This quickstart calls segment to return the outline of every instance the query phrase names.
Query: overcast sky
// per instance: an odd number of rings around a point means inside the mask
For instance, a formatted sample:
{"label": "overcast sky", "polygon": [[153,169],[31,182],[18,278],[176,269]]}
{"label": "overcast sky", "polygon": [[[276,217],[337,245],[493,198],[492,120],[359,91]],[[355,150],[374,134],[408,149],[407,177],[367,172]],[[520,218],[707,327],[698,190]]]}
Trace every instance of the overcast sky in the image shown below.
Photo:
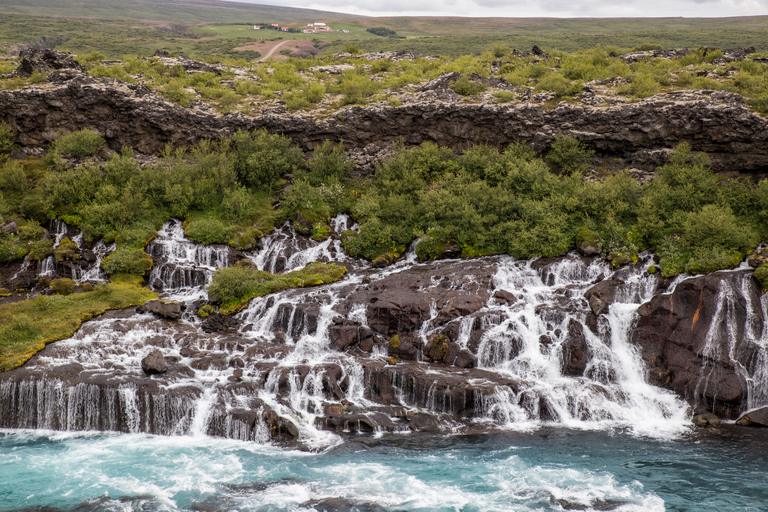
{"label": "overcast sky", "polygon": [[768,0],[560,0],[342,0],[253,0],[252,3],[298,7],[374,16],[460,16],[483,17],[695,17],[719,17],[761,15],[768,15]]}

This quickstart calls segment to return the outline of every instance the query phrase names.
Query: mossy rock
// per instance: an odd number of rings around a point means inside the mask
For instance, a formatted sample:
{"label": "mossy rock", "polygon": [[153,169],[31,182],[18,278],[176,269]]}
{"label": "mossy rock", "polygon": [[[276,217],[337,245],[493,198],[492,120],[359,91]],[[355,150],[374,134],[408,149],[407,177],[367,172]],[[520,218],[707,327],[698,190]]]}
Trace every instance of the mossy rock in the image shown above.
{"label": "mossy rock", "polygon": [[449,340],[446,335],[439,335],[430,341],[424,349],[424,355],[435,361],[443,361],[446,359],[448,352],[448,344]]}
{"label": "mossy rock", "polygon": [[12,292],[6,288],[0,287],[0,297],[7,297],[12,295]]}
{"label": "mossy rock", "polygon": [[395,335],[390,338],[390,347],[394,349],[398,349],[399,348],[401,344],[401,340],[399,336],[400,335]]}
{"label": "mossy rock", "polygon": [[54,255],[53,245],[53,241],[49,239],[41,239],[28,243],[29,252],[29,256],[31,260],[43,260],[49,256]]}
{"label": "mossy rock", "polygon": [[50,287],[53,292],[60,295],[70,295],[74,290],[76,285],[75,281],[69,278],[58,278],[60,279],[55,279],[50,282]]}
{"label": "mossy rock", "polygon": [[76,260],[80,257],[77,252],[79,248],[76,243],[65,237],[60,242],[58,247],[54,249],[53,253],[55,258],[56,262],[59,262],[67,260]]}
{"label": "mossy rock", "polygon": [[152,259],[144,250],[120,248],[109,255],[101,262],[101,267],[107,275],[126,274],[141,276],[145,275],[152,267],[153,263]]}
{"label": "mossy rock", "polygon": [[206,304],[197,310],[196,314],[201,318],[207,318],[207,317],[215,312],[215,307],[209,304]]}
{"label": "mossy rock", "polygon": [[648,267],[647,272],[652,275],[657,273],[658,272],[658,268],[654,265],[650,265],[652,266]]}
{"label": "mossy rock", "polygon": [[600,236],[597,232],[587,227],[582,227],[576,235],[576,244],[579,251],[584,255],[591,256],[600,254],[601,250]]}
{"label": "mossy rock", "polygon": [[311,238],[316,241],[321,242],[327,240],[331,235],[332,231],[330,225],[326,222],[316,222],[312,228]]}
{"label": "mossy rock", "polygon": [[754,275],[755,279],[757,280],[761,287],[764,292],[768,291],[768,264],[764,264],[755,270]]}
{"label": "mossy rock", "polygon": [[372,266],[379,268],[391,265],[393,263],[399,258],[399,254],[393,252],[389,252],[381,255],[376,258],[372,261]]}

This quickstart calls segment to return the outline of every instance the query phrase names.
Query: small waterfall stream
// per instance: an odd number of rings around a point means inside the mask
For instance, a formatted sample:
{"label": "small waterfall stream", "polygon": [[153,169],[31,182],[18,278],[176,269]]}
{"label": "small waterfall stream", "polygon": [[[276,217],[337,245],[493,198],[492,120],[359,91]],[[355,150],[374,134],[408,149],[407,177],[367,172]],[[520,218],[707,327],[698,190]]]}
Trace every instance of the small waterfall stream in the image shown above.
{"label": "small waterfall stream", "polygon": [[[640,349],[629,341],[638,308],[657,292],[661,279],[645,272],[652,258],[643,254],[641,264],[616,270],[602,261],[571,255],[546,263],[502,257],[473,260],[476,268],[491,268],[488,286],[471,269],[459,279],[446,280],[442,269],[469,266],[457,260],[417,263],[413,251],[389,268],[375,269],[345,254],[336,235],[319,243],[296,235],[289,224],[262,239],[261,250],[245,255],[261,269],[276,272],[295,270],[316,259],[346,264],[351,270],[341,282],[304,289],[292,289],[255,299],[237,315],[237,330],[211,331],[189,306],[183,318],[172,322],[147,313],[115,312],[86,323],[72,338],[54,343],[20,370],[0,380],[0,427],[144,432],[168,435],[212,435],[266,443],[278,433],[295,435],[301,445],[316,449],[338,444],[340,437],[326,426],[335,409],[350,419],[343,429],[401,431],[426,414],[443,430],[459,432],[469,428],[529,430],[549,424],[581,429],[628,429],[637,434],[666,437],[685,431],[691,410],[673,393],[648,384]],[[366,304],[349,301],[354,290],[395,278],[406,280],[432,272],[432,278],[410,292],[418,297],[436,296],[438,289],[471,295],[481,289],[489,299],[469,313],[456,313],[454,342],[477,357],[475,369],[428,363],[419,349],[414,361],[388,361],[388,335],[374,332],[379,321]],[[746,303],[746,320],[733,313],[748,295],[745,276],[734,285],[724,283],[711,338],[702,354],[705,361],[726,357],[735,360],[742,345],[759,345],[756,358],[740,370],[748,387],[748,403],[753,406],[768,404],[768,298]],[[156,262],[148,281],[164,298],[186,302],[187,306],[202,298],[215,269],[233,264],[235,256],[230,247],[198,245],[185,238],[181,221],[170,220],[146,249]],[[605,278],[622,281],[607,312],[591,319],[584,292]],[[446,330],[445,304],[434,300],[413,335],[421,347]],[[374,334],[369,348],[341,351],[335,346],[330,331],[346,328]],[[168,374],[149,376],[141,371],[141,359],[156,347],[162,351],[169,366]],[[331,224],[337,235],[351,227],[349,217],[339,215]],[[712,369],[704,364],[700,386],[709,386]],[[112,249],[101,241],[93,250],[101,258]],[[731,345],[715,344],[724,328]],[[98,280],[91,269],[80,276]]]}

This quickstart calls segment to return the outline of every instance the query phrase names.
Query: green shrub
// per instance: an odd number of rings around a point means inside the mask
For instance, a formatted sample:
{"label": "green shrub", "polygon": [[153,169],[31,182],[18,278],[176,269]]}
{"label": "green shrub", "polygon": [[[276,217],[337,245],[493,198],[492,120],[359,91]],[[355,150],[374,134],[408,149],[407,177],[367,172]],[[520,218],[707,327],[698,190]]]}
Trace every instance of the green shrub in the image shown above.
{"label": "green shrub", "polygon": [[152,259],[144,250],[137,249],[119,248],[102,260],[101,265],[102,270],[110,276],[120,274],[128,274],[142,276],[146,274],[152,267]]}
{"label": "green shrub", "polygon": [[56,294],[61,295],[67,295],[71,294],[74,290],[76,282],[74,280],[67,278],[59,278],[51,281],[50,286],[51,290]]}
{"label": "green shrub", "polygon": [[471,80],[468,75],[463,75],[451,84],[451,89],[457,94],[464,96],[470,96],[477,95],[485,91],[486,87],[484,84]]}
{"label": "green shrub", "polygon": [[222,209],[224,213],[224,217],[229,220],[235,222],[248,222],[253,220],[256,215],[256,206],[253,196],[243,187],[234,187],[225,191],[222,203]]}
{"label": "green shrub", "polygon": [[9,161],[0,167],[0,190],[7,192],[18,194],[26,192],[29,186],[27,174],[25,168],[21,163],[14,161]]}
{"label": "green shrub", "polygon": [[0,122],[0,165],[7,158],[7,154],[13,150],[14,146],[14,130],[9,124],[3,121],[4,122]]}
{"label": "green shrub", "polygon": [[24,258],[28,251],[25,245],[20,244],[16,241],[12,239],[0,238],[0,263],[7,263]]}
{"label": "green shrub", "polygon": [[290,139],[278,134],[269,134],[266,130],[262,129],[252,132],[238,131],[231,139],[235,161],[235,169],[239,178],[245,185],[262,190],[268,190],[273,188],[278,178],[283,174],[295,172],[303,162],[303,155],[300,149],[292,144]]}
{"label": "green shrub", "polygon": [[95,155],[104,148],[106,144],[104,139],[101,134],[94,130],[86,129],[82,129],[71,133],[60,136],[53,144],[52,148],[55,153],[60,153],[67,154],[75,158],[81,158]]}
{"label": "green shrub", "polygon": [[205,218],[193,221],[186,227],[185,232],[186,236],[191,240],[207,245],[212,244],[226,244],[233,235],[235,230],[216,218]]}
{"label": "green shrub", "polygon": [[444,229],[438,228],[428,231],[419,241],[415,248],[416,254],[419,260],[422,261],[432,260],[437,258],[442,255],[445,251],[448,240],[448,236]]}
{"label": "green shrub", "polygon": [[498,91],[491,94],[495,97],[499,103],[504,103],[512,101],[515,97],[515,93],[511,91]]}
{"label": "green shrub", "polygon": [[308,161],[308,165],[309,173],[300,173],[301,176],[306,178],[312,186],[318,186],[322,184],[343,183],[349,178],[350,172],[355,168],[355,162],[348,157],[345,151],[343,141],[337,145],[326,139],[314,152],[314,158]]}
{"label": "green shrub", "polygon": [[558,134],[549,151],[546,155],[545,159],[553,170],[567,175],[579,172],[583,172],[587,170],[587,162],[594,153],[594,151],[590,150],[582,143],[576,139],[568,135]]}

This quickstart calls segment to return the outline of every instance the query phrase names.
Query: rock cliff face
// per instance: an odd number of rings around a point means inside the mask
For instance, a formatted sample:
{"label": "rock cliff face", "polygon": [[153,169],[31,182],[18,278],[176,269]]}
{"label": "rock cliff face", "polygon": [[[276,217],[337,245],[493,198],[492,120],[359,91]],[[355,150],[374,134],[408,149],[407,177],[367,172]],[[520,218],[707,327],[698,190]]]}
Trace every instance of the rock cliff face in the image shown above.
{"label": "rock cliff face", "polygon": [[458,148],[480,143],[502,146],[517,140],[527,141],[540,151],[546,150],[559,132],[574,136],[605,157],[624,159],[626,165],[650,170],[665,161],[667,151],[683,140],[689,142],[695,150],[709,153],[716,171],[748,171],[768,168],[768,120],[750,111],[740,96],[720,91],[682,91],[658,95],[635,103],[607,106],[561,103],[555,107],[527,102],[510,104],[480,103],[438,99],[425,93],[400,106],[392,107],[379,104],[344,108],[325,118],[316,118],[305,113],[289,114],[276,108],[254,118],[240,114],[220,115],[204,106],[187,109],[166,101],[141,84],[128,84],[112,79],[94,79],[75,69],[64,69],[51,72],[51,83],[12,91],[0,91],[0,118],[12,125],[22,146],[37,147],[54,138],[58,132],[90,128],[103,132],[113,150],[127,145],[142,153],[155,155],[168,143],[179,145],[191,144],[204,137],[216,138],[239,129],[265,128],[270,131],[284,133],[308,151],[324,140],[344,140],[348,148],[356,150],[383,148],[401,139],[407,146],[429,141]]}
{"label": "rock cliff face", "polygon": [[649,372],[650,382],[674,391],[694,405],[697,413],[709,411],[722,417],[734,419],[743,411],[759,405],[766,392],[762,378],[765,363],[766,321],[766,299],[761,297],[761,290],[751,271],[720,272],[684,280],[670,293],[659,294],[639,308],[637,324],[632,340],[641,347]]}

